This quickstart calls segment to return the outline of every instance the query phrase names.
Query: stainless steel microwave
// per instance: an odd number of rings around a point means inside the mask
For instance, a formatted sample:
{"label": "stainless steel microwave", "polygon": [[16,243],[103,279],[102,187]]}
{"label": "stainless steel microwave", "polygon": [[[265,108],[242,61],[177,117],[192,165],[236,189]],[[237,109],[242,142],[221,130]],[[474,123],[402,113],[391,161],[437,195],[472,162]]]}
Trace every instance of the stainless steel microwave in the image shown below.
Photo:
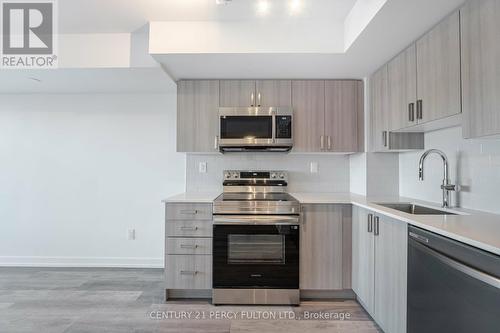
{"label": "stainless steel microwave", "polygon": [[258,151],[275,152],[287,152],[291,150],[293,146],[293,109],[286,107],[270,107],[266,108],[219,108],[219,150],[224,153],[227,152],[254,152]]}

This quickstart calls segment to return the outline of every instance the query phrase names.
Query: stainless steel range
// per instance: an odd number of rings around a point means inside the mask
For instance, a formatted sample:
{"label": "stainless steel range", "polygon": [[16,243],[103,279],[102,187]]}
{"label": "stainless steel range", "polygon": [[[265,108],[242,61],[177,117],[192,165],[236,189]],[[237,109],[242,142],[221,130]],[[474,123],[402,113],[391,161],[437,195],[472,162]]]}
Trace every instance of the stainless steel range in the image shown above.
{"label": "stainless steel range", "polygon": [[283,171],[224,171],[223,194],[214,201],[213,252],[213,304],[299,304],[300,299],[299,286],[299,246],[300,224],[300,206],[298,201],[287,193],[288,175]]}

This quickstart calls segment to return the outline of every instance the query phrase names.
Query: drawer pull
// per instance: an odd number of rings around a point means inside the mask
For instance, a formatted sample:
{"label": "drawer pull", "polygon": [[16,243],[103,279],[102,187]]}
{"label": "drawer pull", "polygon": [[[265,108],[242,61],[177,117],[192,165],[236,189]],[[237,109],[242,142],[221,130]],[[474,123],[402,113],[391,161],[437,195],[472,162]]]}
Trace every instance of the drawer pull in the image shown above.
{"label": "drawer pull", "polygon": [[198,227],[181,227],[180,229],[183,231],[197,231],[198,229]]}
{"label": "drawer pull", "polygon": [[198,245],[190,245],[186,244],[182,244],[181,243],[180,248],[185,249],[197,249],[198,247]]}
{"label": "drawer pull", "polygon": [[184,215],[195,215],[199,213],[199,211],[197,210],[181,210],[180,213]]}
{"label": "drawer pull", "polygon": [[180,273],[182,275],[189,275],[194,276],[198,274],[198,271],[189,271],[181,270]]}

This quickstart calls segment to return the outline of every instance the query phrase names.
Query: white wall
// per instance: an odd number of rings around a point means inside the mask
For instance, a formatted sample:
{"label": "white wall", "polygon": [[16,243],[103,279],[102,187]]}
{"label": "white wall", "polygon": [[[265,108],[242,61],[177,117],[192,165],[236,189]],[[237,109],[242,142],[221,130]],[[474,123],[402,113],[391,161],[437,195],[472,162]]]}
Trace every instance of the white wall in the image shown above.
{"label": "white wall", "polygon": [[[188,191],[222,191],[223,170],[285,170],[289,172],[289,192],[349,192],[349,159],[348,155],[306,154],[281,154],[249,153],[241,154],[237,153],[223,155],[215,154],[201,155],[195,154],[187,156],[186,187]],[[207,173],[199,173],[199,162],[207,162]],[[310,173],[310,162],[318,162],[318,173]]]}
{"label": "white wall", "polygon": [[[175,153],[176,107],[175,92],[168,94],[154,95],[0,95],[0,265],[111,266],[163,266],[164,223],[163,198],[184,190],[185,155]],[[130,227],[136,229],[136,241],[127,241],[127,231]]]}
{"label": "white wall", "polygon": [[[436,148],[445,151],[450,161],[450,177],[452,182],[463,187],[462,191],[457,195],[453,194],[452,203],[465,208],[482,210],[500,214],[499,196],[500,180],[500,139],[482,139],[466,140],[462,139],[461,127],[446,129],[425,134],[425,145],[426,149]],[[425,163],[425,181],[421,182],[418,179],[418,162],[423,151],[400,154],[400,195],[438,203],[442,203],[442,192],[440,188],[443,177],[443,169],[441,159],[436,155],[429,156]]]}

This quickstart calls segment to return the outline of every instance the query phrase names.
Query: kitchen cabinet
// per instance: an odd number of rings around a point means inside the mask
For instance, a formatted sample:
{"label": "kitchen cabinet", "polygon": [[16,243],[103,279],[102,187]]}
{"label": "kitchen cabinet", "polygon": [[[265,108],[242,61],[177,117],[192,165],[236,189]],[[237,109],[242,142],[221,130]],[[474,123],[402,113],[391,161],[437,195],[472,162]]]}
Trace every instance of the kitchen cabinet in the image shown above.
{"label": "kitchen cabinet", "polygon": [[474,138],[500,134],[500,33],[500,0],[476,0],[467,2],[461,10],[461,29],[462,90],[463,112],[463,134],[465,138]]}
{"label": "kitchen cabinet", "polygon": [[251,80],[220,80],[220,107],[252,107],[256,106],[255,81]]}
{"label": "kitchen cabinet", "polygon": [[292,81],[292,105],[294,109],[293,134],[294,140],[293,152],[319,152],[323,150],[325,146],[324,130],[325,100],[325,82],[322,80],[302,80],[302,81]]}
{"label": "kitchen cabinet", "polygon": [[417,58],[417,118],[419,123],[424,123],[461,113],[461,76],[460,53],[460,30],[459,13],[456,12],[447,18],[416,42]]}
{"label": "kitchen cabinet", "polygon": [[353,290],[364,307],[386,333],[401,333],[406,332],[407,284],[407,224],[361,208],[353,207],[352,242],[353,246],[352,259],[352,272]]}
{"label": "kitchen cabinet", "polygon": [[292,82],[292,105],[294,109],[294,152],[357,152],[363,150],[364,139],[363,94],[364,86],[362,81],[354,80],[304,80]]}
{"label": "kitchen cabinet", "polygon": [[417,88],[417,75],[416,52],[415,44],[412,45],[388,63],[388,95],[389,129],[393,131],[399,130],[417,124],[416,114]]}
{"label": "kitchen cabinet", "polygon": [[303,218],[300,239],[300,290],[342,290],[351,288],[351,227],[352,211],[350,205],[330,205],[315,204],[302,206]]}
{"label": "kitchen cabinet", "polygon": [[363,150],[364,140],[364,86],[362,81],[354,80],[329,80],[325,82],[325,127],[326,145],[325,150],[333,152],[355,152]]}
{"label": "kitchen cabinet", "polygon": [[291,107],[292,103],[291,98],[291,80],[257,80],[256,83],[256,92],[257,106],[264,107]]}
{"label": "kitchen cabinet", "polygon": [[218,129],[219,86],[219,81],[215,80],[185,80],[177,82],[177,152],[214,152],[218,151],[217,143]]}
{"label": "kitchen cabinet", "polygon": [[220,107],[287,107],[291,106],[291,80],[260,80],[256,81],[252,80],[220,80]]}
{"label": "kitchen cabinet", "polygon": [[373,222],[373,214],[366,210],[353,206],[352,229],[352,288],[365,309],[373,318],[374,314],[374,285],[373,281],[375,260],[374,251]]}
{"label": "kitchen cabinet", "polygon": [[370,82],[371,106],[371,115],[370,119],[371,123],[371,151],[378,152],[388,151],[389,119],[387,110],[388,108],[388,69],[387,65],[385,65],[372,75]]}
{"label": "kitchen cabinet", "polygon": [[[213,238],[212,204],[200,203],[167,203],[165,207],[165,268],[166,298],[173,294],[177,297],[197,297],[202,294],[205,298],[212,287],[212,236]],[[199,291],[205,292],[200,295]]]}

